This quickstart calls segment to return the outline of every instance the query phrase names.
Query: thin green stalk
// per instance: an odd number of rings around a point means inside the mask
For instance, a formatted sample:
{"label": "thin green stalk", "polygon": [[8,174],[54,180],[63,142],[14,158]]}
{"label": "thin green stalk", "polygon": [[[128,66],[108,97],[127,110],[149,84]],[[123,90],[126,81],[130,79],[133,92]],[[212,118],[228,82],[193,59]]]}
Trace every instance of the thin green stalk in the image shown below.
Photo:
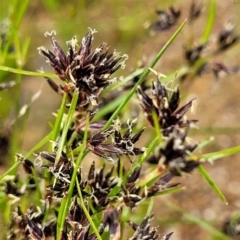
{"label": "thin green stalk", "polygon": [[138,85],[140,85],[146,78],[149,74],[150,73],[150,69],[153,68],[162,56],[166,50],[177,36],[180,32],[184,26],[186,22],[186,20],[185,20],[176,31],[163,47],[159,52],[155,58],[152,62],[149,67],[145,68],[145,69],[142,75],[138,81],[131,90],[124,101],[122,103],[115,111],[110,118],[104,127],[104,131],[105,130],[108,128],[109,128],[113,121],[118,115],[123,108],[128,102],[136,91]]}
{"label": "thin green stalk", "polygon": [[162,141],[162,135],[159,122],[156,112],[153,112],[152,114],[154,125],[155,130],[156,134],[157,138],[158,136],[159,142],[160,144]]}
{"label": "thin green stalk", "polygon": [[223,202],[227,205],[228,205],[228,202],[224,195],[215,183],[207,172],[204,168],[204,167],[200,165],[199,167],[198,165],[198,170],[200,173],[205,179],[209,184],[211,187],[216,193]]}
{"label": "thin green stalk", "polygon": [[56,157],[55,164],[58,163],[59,160],[62,154],[62,153],[66,139],[67,133],[69,129],[72,122],[73,117],[77,103],[79,94],[78,90],[75,90],[73,96],[71,104],[67,117],[60,140],[58,147],[58,149]]}
{"label": "thin green stalk", "polygon": [[204,229],[210,233],[214,236],[217,237],[222,240],[230,240],[230,238],[223,233],[218,230],[212,226],[207,222],[192,215],[188,213],[181,208],[174,204],[169,201],[164,201],[164,203],[172,209],[182,214],[183,216],[187,221],[197,225],[198,226]]}
{"label": "thin green stalk", "polygon": [[215,161],[224,157],[227,157],[235,154],[240,152],[240,145],[238,146],[222,150],[215,152],[204,154],[199,156],[198,158],[203,160],[206,159],[207,159],[207,161],[211,162]]}
{"label": "thin green stalk", "polygon": [[102,94],[104,94],[112,91],[119,88],[121,86],[125,84],[129,81],[133,79],[134,77],[138,76],[144,72],[144,69],[138,69],[126,77],[122,80],[117,82],[117,83],[110,86],[105,90],[104,90]]}
{"label": "thin green stalk", "polygon": [[[75,185],[76,175],[77,177],[77,172],[85,155],[84,153],[86,148],[87,139],[88,131],[89,119],[87,119],[86,126],[84,133],[84,136],[82,146],[78,157],[76,162],[71,180],[70,187],[69,185],[69,190],[67,195],[63,200],[61,204],[60,209],[58,216],[57,223],[57,240],[60,240],[61,238],[61,234],[64,226],[65,220],[68,210],[72,196],[73,190]],[[74,96],[73,98],[72,105],[74,105]]]}
{"label": "thin green stalk", "polygon": [[22,20],[25,15],[26,12],[29,4],[30,2],[30,0],[23,0],[21,1],[15,0],[14,7],[15,7],[13,17],[14,15],[13,23],[16,31],[17,30],[18,30]]}
{"label": "thin green stalk", "polygon": [[206,24],[202,38],[202,42],[205,44],[208,40],[210,35],[211,34],[214,23],[216,12],[216,0],[210,0],[209,3],[209,7],[208,16]]}
{"label": "thin green stalk", "polygon": [[[147,158],[152,151],[154,147],[158,140],[158,137],[156,137],[150,144],[146,151],[132,166],[124,176],[122,179],[122,185],[125,185],[127,180],[127,179],[135,169],[136,168],[141,166],[142,164]],[[117,195],[121,189],[121,186],[117,185],[111,190],[108,196],[112,197]]]}
{"label": "thin green stalk", "polygon": [[147,211],[146,216],[150,216],[152,212],[154,204],[154,197],[151,197],[150,200],[150,202],[149,202]]}
{"label": "thin green stalk", "polygon": [[135,169],[136,168],[142,166],[143,162],[145,161],[152,151],[155,146],[155,144],[159,141],[157,136],[150,144],[145,153],[135,162],[134,163],[131,168],[130,170],[129,168],[129,170],[124,177],[124,180],[126,180],[128,176],[132,175],[131,174]]}
{"label": "thin green stalk", "polygon": [[38,149],[40,148],[50,140],[52,135],[52,131],[42,139],[31,149],[26,153],[24,157],[27,159]]}
{"label": "thin green stalk", "polygon": [[95,233],[98,240],[102,240],[102,239],[99,233],[97,228],[94,223],[91,216],[90,215],[85,205],[82,195],[81,189],[80,189],[78,180],[76,177],[76,183],[78,192],[81,205],[82,209],[83,209],[84,213],[86,216],[90,224],[93,229],[94,233]]}
{"label": "thin green stalk", "polygon": [[52,135],[51,140],[56,141],[56,140],[59,135],[59,133],[61,128],[61,124],[64,113],[66,103],[67,99],[67,95],[68,94],[64,93],[61,105],[56,118],[54,126],[52,133]]}
{"label": "thin green stalk", "polygon": [[56,75],[51,73],[45,73],[28,71],[14,68],[9,67],[5,66],[0,65],[0,70],[14,73],[23,75],[32,76],[38,76],[45,77],[56,78]]}
{"label": "thin green stalk", "polygon": [[15,170],[20,164],[20,162],[18,161],[16,162],[14,162],[16,163],[3,174],[0,176],[0,181],[6,176],[11,174],[11,172],[15,171]]}

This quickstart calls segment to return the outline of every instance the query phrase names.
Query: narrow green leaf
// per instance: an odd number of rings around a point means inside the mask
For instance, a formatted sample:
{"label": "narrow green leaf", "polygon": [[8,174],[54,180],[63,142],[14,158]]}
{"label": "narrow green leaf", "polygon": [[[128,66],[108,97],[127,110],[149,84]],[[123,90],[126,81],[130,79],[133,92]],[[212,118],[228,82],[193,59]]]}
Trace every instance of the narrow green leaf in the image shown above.
{"label": "narrow green leaf", "polygon": [[26,153],[24,157],[27,159],[28,158],[37,150],[40,148],[50,140],[52,135],[52,132],[49,133],[49,134],[44,137],[44,138],[31,149]]}
{"label": "narrow green leaf", "polygon": [[0,70],[14,73],[23,75],[34,76],[48,77],[52,78],[56,78],[56,75],[55,74],[47,73],[35,72],[23,70],[9,67],[5,66],[0,65]]}
{"label": "narrow green leaf", "polygon": [[204,159],[202,160],[206,159],[206,160],[211,162],[221,158],[230,156],[240,152],[240,146],[236,146],[236,147],[229,148],[224,150],[221,150],[216,152],[204,154],[200,156],[199,155],[199,159]]}
{"label": "narrow green leaf", "polygon": [[170,194],[178,192],[185,190],[185,187],[183,186],[178,186],[168,189],[162,191],[157,193],[157,194],[154,195],[156,196]]}
{"label": "narrow green leaf", "polygon": [[138,76],[144,72],[144,69],[139,69],[135,71],[126,77],[122,80],[117,82],[117,83],[110,86],[105,90],[104,89],[103,94],[110,92],[116,89],[125,84],[132,79],[137,76]]}
{"label": "narrow green leaf", "polygon": [[85,205],[84,201],[80,187],[80,182],[79,184],[77,177],[76,179],[76,183],[79,196],[82,209],[83,209],[84,213],[86,216],[90,224],[93,229],[94,232],[97,237],[98,240],[102,240],[101,236],[100,235],[97,228],[94,223],[92,218],[89,213]]}
{"label": "narrow green leaf", "polygon": [[222,201],[226,204],[228,204],[228,201],[227,200],[221,191],[218,187],[214,182],[210,176],[204,168],[204,167],[200,165],[199,167],[198,165],[198,170],[200,173],[205,179],[209,184],[211,187],[216,193]]}
{"label": "narrow green leaf", "polygon": [[73,117],[77,103],[79,94],[78,90],[75,90],[73,96],[71,104],[67,117],[62,133],[58,147],[58,149],[55,162],[56,163],[58,162],[62,154],[62,153],[66,139],[67,133],[72,122]]}
{"label": "narrow green leaf", "polygon": [[142,166],[143,163],[151,153],[153,149],[155,146],[155,145],[158,141],[158,137],[156,137],[149,145],[149,146],[146,150],[144,154],[140,157],[139,157],[137,161],[135,161],[131,168],[130,170],[129,168],[129,170],[124,177],[124,182],[126,182],[128,176],[132,175],[131,174],[135,169],[136,168]]}
{"label": "narrow green leaf", "polygon": [[13,164],[12,167],[9,168],[5,173],[0,176],[0,182],[5,176],[9,175],[14,171],[15,171],[16,168],[20,165],[20,161],[16,161],[18,162],[15,162],[14,166]]}
{"label": "narrow green leaf", "polygon": [[52,135],[51,140],[56,141],[56,140],[59,135],[60,130],[61,126],[61,124],[64,113],[67,97],[67,95],[65,92],[64,94],[61,105],[56,118],[54,126],[52,133]]}
{"label": "narrow green leaf", "polygon": [[150,200],[147,211],[146,216],[150,216],[152,212],[154,204],[154,197],[151,197]]}
{"label": "narrow green leaf", "polygon": [[[72,196],[73,190],[76,183],[75,184],[77,173],[77,172],[85,155],[84,152],[85,152],[87,140],[88,128],[89,121],[87,121],[86,126],[84,133],[84,136],[82,146],[78,157],[74,169],[72,176],[71,181],[69,188],[68,194],[67,195],[63,200],[61,204],[60,209],[58,216],[57,223],[57,240],[60,240],[61,238],[61,232],[62,232],[68,210]],[[74,94],[71,106],[73,105],[75,111],[76,102],[74,101],[79,98],[76,98],[76,94],[79,92],[75,91]],[[69,114],[70,116],[70,112],[69,110]],[[98,239],[100,240],[102,238]]]}
{"label": "narrow green leaf", "polygon": [[160,144],[162,141],[162,135],[159,122],[156,112],[153,112],[152,114],[154,125],[155,130],[156,134],[156,136],[158,137]]}
{"label": "narrow green leaf", "polygon": [[104,127],[104,131],[105,130],[108,128],[109,128],[113,121],[117,117],[120,112],[128,102],[136,91],[138,85],[140,85],[146,78],[149,74],[150,73],[150,69],[154,67],[163,54],[180,32],[184,26],[186,22],[186,20],[185,20],[176,31],[163,47],[159,52],[155,58],[152,62],[149,67],[145,68],[145,69],[142,75],[138,81],[131,90],[124,101],[122,103],[115,111],[110,118]]}
{"label": "narrow green leaf", "polygon": [[216,0],[210,0],[209,3],[209,7],[208,16],[206,24],[202,38],[202,42],[205,44],[208,40],[212,30],[214,23],[216,12]]}
{"label": "narrow green leaf", "polygon": [[16,0],[15,3],[14,9],[15,8],[13,11],[14,12],[12,22],[13,20],[13,24],[15,28],[15,30],[18,30],[25,13],[27,10],[28,6],[30,2],[30,0],[26,0],[18,1]]}
{"label": "narrow green leaf", "polygon": [[122,95],[118,97],[111,101],[106,105],[100,108],[98,112],[96,114],[93,119],[93,121],[96,121],[102,119],[102,117],[109,113],[113,111],[123,102],[126,97],[125,95]]}
{"label": "narrow green leaf", "polygon": [[184,210],[178,206],[174,204],[169,201],[164,201],[164,203],[172,209],[182,214],[183,218],[189,222],[194,224],[204,229],[210,233],[215,237],[222,240],[229,240],[232,238],[230,238],[221,232],[217,229],[212,226],[211,225],[211,224],[190,214],[188,213]]}
{"label": "narrow green leaf", "polygon": [[209,137],[208,139],[204,140],[198,144],[197,149],[201,149],[208,145],[214,141],[214,137]]}

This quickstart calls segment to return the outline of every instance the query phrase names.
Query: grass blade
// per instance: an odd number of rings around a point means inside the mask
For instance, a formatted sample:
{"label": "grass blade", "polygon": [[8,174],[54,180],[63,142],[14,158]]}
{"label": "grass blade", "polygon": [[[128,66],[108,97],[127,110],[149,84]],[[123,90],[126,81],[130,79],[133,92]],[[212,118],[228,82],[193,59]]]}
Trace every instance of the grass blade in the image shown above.
{"label": "grass blade", "polygon": [[[65,221],[65,220],[68,210],[72,196],[73,190],[76,183],[76,180],[77,172],[82,161],[85,155],[84,152],[86,148],[87,139],[88,129],[88,125],[89,121],[87,121],[86,126],[84,133],[83,143],[78,157],[74,169],[72,176],[70,185],[68,193],[61,203],[60,210],[58,215],[57,224],[57,240],[60,240],[61,238],[61,234]],[[75,101],[76,95],[77,92],[74,92],[73,100],[71,106],[71,108],[73,104],[75,110]],[[98,239],[101,240],[101,239],[102,238]]]}
{"label": "grass blade", "polygon": [[202,42],[205,44],[208,40],[210,35],[211,34],[214,23],[216,12],[216,0],[210,0],[209,3],[209,9],[208,16],[206,24],[202,38]]}
{"label": "grass blade", "polygon": [[56,157],[56,162],[54,163],[58,163],[59,160],[62,154],[62,153],[66,139],[67,133],[72,122],[72,119],[74,114],[78,99],[79,94],[78,90],[75,90],[73,96],[71,104],[67,117],[62,133],[58,147],[58,149]]}
{"label": "grass blade", "polygon": [[57,138],[59,134],[61,126],[61,124],[64,113],[67,97],[67,95],[65,92],[64,94],[61,105],[56,118],[54,126],[52,133],[52,135],[51,140],[56,141]]}
{"label": "grass blade", "polygon": [[227,157],[240,152],[240,146],[235,146],[237,147],[228,148],[230,149],[221,150],[216,152],[204,154],[200,156],[199,155],[199,159],[204,159],[202,160],[206,159],[211,162],[222,158]]}
{"label": "grass blade", "polygon": [[216,193],[222,201],[226,204],[228,204],[228,201],[227,200],[221,191],[218,187],[214,182],[210,176],[204,168],[204,167],[200,165],[199,167],[198,165],[198,170],[200,173],[205,179],[209,184],[211,187]]}
{"label": "grass blade", "polygon": [[117,83],[112,85],[105,90],[104,89],[103,94],[110,92],[116,89],[125,84],[129,81],[133,79],[134,77],[138,76],[144,72],[144,69],[139,69],[135,71],[126,77],[122,80],[118,82]]}
{"label": "grass blade", "polygon": [[47,135],[38,143],[30,150],[26,153],[24,157],[27,159],[28,158],[38,149],[40,148],[50,140],[52,135],[52,132],[51,132]]}
{"label": "grass blade", "polygon": [[221,232],[217,229],[210,225],[211,224],[207,222],[192,215],[188,213],[181,208],[174,204],[169,201],[164,201],[164,203],[172,209],[182,214],[183,218],[187,221],[196,225],[204,229],[210,233],[215,237],[218,239],[225,240],[229,240],[232,238],[230,238]]}
{"label": "grass blade", "polygon": [[176,31],[163,47],[159,52],[155,58],[152,62],[149,67],[145,68],[145,69],[142,75],[138,81],[131,90],[124,101],[122,103],[116,110],[112,115],[104,127],[104,131],[105,130],[110,127],[111,124],[113,120],[117,117],[119,113],[131,98],[136,91],[138,85],[140,85],[146,78],[149,74],[150,73],[150,69],[153,68],[162,56],[166,50],[171,44],[180,32],[184,26],[186,22],[186,20],[185,20]]}
{"label": "grass blade", "polygon": [[5,66],[0,65],[0,70],[9,72],[23,75],[34,76],[48,77],[52,78],[56,78],[56,75],[51,73],[37,72],[28,71],[14,68],[9,67]]}

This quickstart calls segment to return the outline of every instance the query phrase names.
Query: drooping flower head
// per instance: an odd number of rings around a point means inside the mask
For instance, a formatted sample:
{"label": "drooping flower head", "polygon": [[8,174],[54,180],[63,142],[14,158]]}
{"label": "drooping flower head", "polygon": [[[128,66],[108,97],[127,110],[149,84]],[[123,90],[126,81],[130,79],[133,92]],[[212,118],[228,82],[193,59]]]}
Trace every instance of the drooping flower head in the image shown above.
{"label": "drooping flower head", "polygon": [[127,55],[122,55],[115,51],[113,53],[109,53],[109,49],[104,42],[94,50],[92,50],[93,35],[96,31],[90,29],[82,40],[80,47],[79,45],[76,36],[67,42],[68,50],[66,54],[64,52],[57,42],[54,36],[54,32],[48,33],[45,35],[50,37],[52,42],[53,52],[43,47],[39,47],[40,54],[44,56],[59,78],[65,82],[65,87],[58,86],[48,79],[52,88],[57,92],[66,91],[71,99],[74,90],[78,88],[79,92],[78,106],[84,106],[91,102],[92,105],[96,105],[98,97],[105,87],[115,82],[118,78],[110,76],[119,69],[125,67],[125,60],[127,59]]}

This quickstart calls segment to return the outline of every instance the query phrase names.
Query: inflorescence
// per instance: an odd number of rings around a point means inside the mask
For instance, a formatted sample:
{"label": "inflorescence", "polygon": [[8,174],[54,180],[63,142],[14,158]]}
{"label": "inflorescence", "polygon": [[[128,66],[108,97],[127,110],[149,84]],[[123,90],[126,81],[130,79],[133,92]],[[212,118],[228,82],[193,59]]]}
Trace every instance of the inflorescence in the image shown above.
{"label": "inflorescence", "polygon": [[[55,84],[53,80],[47,78],[48,82],[54,91],[62,95],[66,93],[70,102],[73,96],[74,91],[78,91],[78,101],[74,118],[67,134],[66,145],[58,161],[56,162],[58,148],[57,144],[52,152],[43,151],[35,154],[39,167],[21,155],[16,156],[23,166],[28,178],[28,184],[20,189],[18,177],[4,181],[5,193],[17,200],[28,192],[35,192],[38,184],[44,186],[42,197],[43,203],[41,207],[30,207],[24,213],[19,205],[13,212],[10,226],[9,239],[45,239],[49,237],[55,238],[56,232],[59,204],[68,194],[75,166],[75,155],[68,154],[82,145],[84,132],[88,130],[88,137],[86,145],[86,152],[91,151],[94,155],[114,164],[108,171],[105,164],[99,170],[93,160],[86,177],[86,169],[82,169],[81,165],[77,168],[76,181],[72,190],[71,202],[61,235],[61,239],[91,240],[98,238],[92,231],[91,225],[83,210],[79,198],[80,191],[86,208],[92,218],[97,218],[100,214],[102,221],[97,228],[100,235],[108,230],[110,239],[119,239],[123,230],[120,221],[121,212],[127,208],[133,211],[138,207],[139,203],[164,191],[178,187],[179,183],[168,183],[176,176],[181,176],[183,172],[189,173],[200,164],[190,159],[190,155],[197,145],[191,145],[186,142],[187,131],[190,125],[197,122],[196,120],[187,120],[185,114],[191,107],[194,100],[179,108],[180,94],[178,87],[170,93],[167,89],[158,79],[152,83],[151,95],[147,94],[150,90],[145,84],[144,89],[139,87],[137,91],[142,109],[151,126],[154,127],[154,113],[161,130],[161,134],[164,138],[165,146],[160,147],[157,154],[146,158],[146,162],[156,164],[159,171],[151,185],[143,184],[145,179],[142,165],[136,166],[134,165],[138,156],[144,157],[146,149],[135,144],[142,139],[145,127],[140,128],[136,131],[138,119],[130,120],[122,124],[118,118],[109,128],[104,129],[105,121],[93,122],[92,120],[99,108],[98,104],[101,92],[118,79],[111,74],[125,66],[126,56],[115,52],[110,54],[105,42],[92,51],[93,31],[89,30],[79,46],[75,37],[67,43],[68,49],[66,55],[52,34],[48,34],[52,40],[53,52],[42,47],[39,48],[40,54],[44,56],[59,78],[64,82],[64,86]],[[131,240],[144,239],[158,239],[160,235],[155,227],[151,227],[150,222],[154,215],[147,216],[139,225],[129,219],[128,224],[134,230]],[[130,160],[132,167],[128,171],[123,161]],[[162,239],[169,239],[172,233],[162,236]],[[171,14],[177,18],[177,13],[172,9]],[[86,130],[87,117],[90,122]],[[90,112],[88,106],[93,106]]]}

